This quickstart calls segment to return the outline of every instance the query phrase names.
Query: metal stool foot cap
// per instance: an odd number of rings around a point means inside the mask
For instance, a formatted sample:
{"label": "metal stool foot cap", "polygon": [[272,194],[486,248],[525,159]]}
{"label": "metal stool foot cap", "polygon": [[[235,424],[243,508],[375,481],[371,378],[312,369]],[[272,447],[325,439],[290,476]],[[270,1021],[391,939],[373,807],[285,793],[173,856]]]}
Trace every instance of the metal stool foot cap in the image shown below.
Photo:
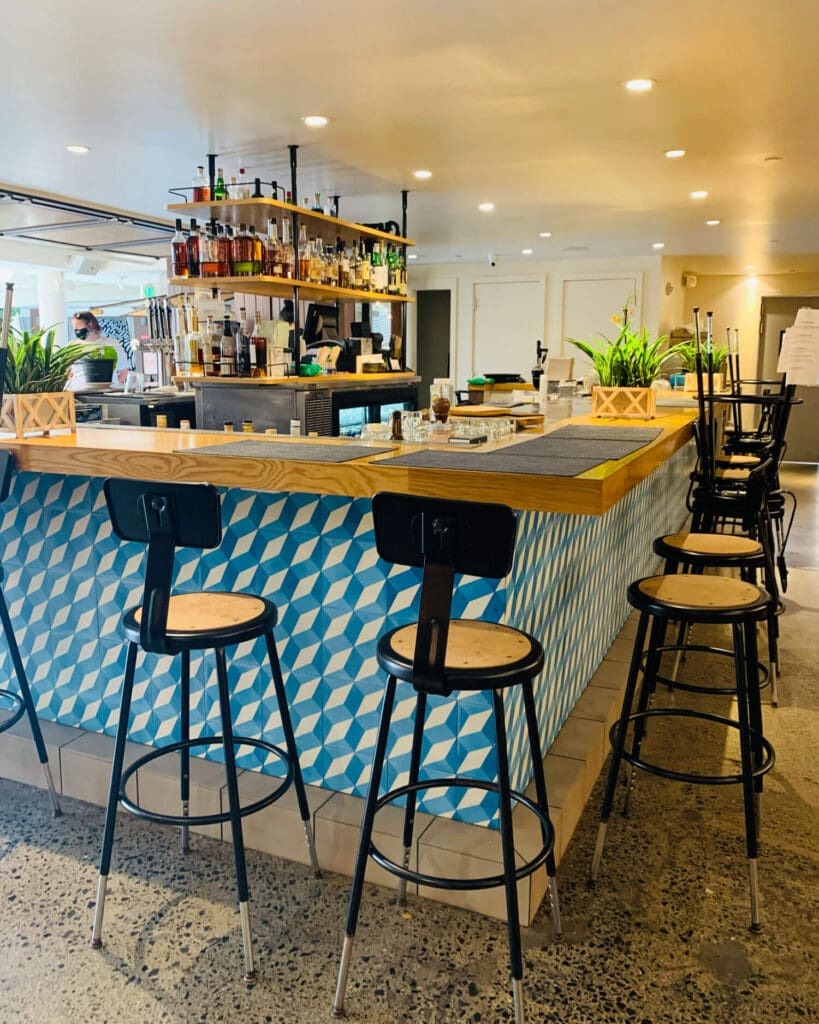
{"label": "metal stool foot cap", "polygon": [[752,922],[749,927],[751,932],[755,934],[759,934],[763,931],[763,927],[761,923],[757,922],[756,924]]}
{"label": "metal stool foot cap", "polygon": [[59,807],[54,808],[52,816],[55,818],[59,818],[63,816],[63,810]]}
{"label": "metal stool foot cap", "polygon": [[343,1008],[337,1009],[334,1007],[331,1012],[331,1016],[335,1019],[340,1019],[346,1017],[346,1010]]}
{"label": "metal stool foot cap", "polygon": [[102,948],[103,944],[102,940],[99,938],[92,938],[90,941],[90,946],[94,949],[98,949]]}
{"label": "metal stool foot cap", "polygon": [[245,982],[249,984],[255,983],[257,979],[257,973],[255,969],[245,972],[244,977]]}

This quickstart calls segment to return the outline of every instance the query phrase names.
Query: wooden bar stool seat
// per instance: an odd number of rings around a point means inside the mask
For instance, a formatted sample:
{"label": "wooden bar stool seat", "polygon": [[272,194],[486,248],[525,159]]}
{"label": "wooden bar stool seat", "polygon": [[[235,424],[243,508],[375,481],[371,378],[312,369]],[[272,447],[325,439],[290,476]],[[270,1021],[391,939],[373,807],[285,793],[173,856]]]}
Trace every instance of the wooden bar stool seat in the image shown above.
{"label": "wooden bar stool seat", "polygon": [[[628,601],[640,614],[621,713],[610,733],[612,752],[591,871],[592,884],[597,880],[621,763],[626,761],[630,768],[623,815],[629,812],[637,769],[668,779],[691,784],[714,785],[741,784],[743,793],[746,849],[749,863],[751,928],[759,931],[757,859],[762,779],[774,764],[774,749],[762,732],[762,717],[759,693],[756,623],[767,616],[772,600],[765,590],[745,580],[719,576],[675,574],[654,576],[633,582],[628,589]],[[728,691],[737,694],[738,720],[693,709],[652,706],[667,626],[671,622],[721,624],[731,627],[733,642],[732,654],[735,687]],[[739,733],[741,771],[720,774],[668,768],[644,758],[641,749],[649,721],[660,719],[670,723],[682,720],[721,725]],[[639,692],[638,681],[649,624],[651,628]],[[632,731],[631,743],[627,744],[628,730]]]}
{"label": "wooden bar stool seat", "polygon": [[[372,499],[377,551],[388,563],[424,569],[417,621],[394,628],[379,639],[376,658],[387,677],[359,841],[333,1009],[334,1016],[342,1016],[368,858],[398,878],[399,903],[405,902],[407,882],[448,890],[474,890],[505,887],[514,1022],[524,1022],[522,981],[523,961],[520,932],[517,882],[546,865],[554,934],[561,935],[554,851],[555,836],[549,813],[532,680],[544,667],[542,644],[524,631],[493,622],[453,619],[450,614],[456,573],[499,580],[511,572],[516,528],[516,513],[504,506],[382,493]],[[462,878],[427,874],[409,868],[418,793],[438,789],[478,789],[498,795],[503,872],[498,875]],[[473,778],[420,778],[421,755],[428,698],[456,694],[462,691],[492,691],[498,781]],[[379,793],[398,681],[412,684],[416,695],[408,784]],[[522,692],[528,744],[537,799],[511,789],[503,694],[505,687],[519,686]],[[394,862],[377,849],[372,840],[376,813],[397,800],[405,800],[402,864]],[[542,845],[528,862],[516,862],[512,816],[513,802],[524,806],[539,822]]]}
{"label": "wooden bar stool seat", "polygon": [[[242,819],[274,803],[290,786],[294,785],[314,875],[320,875],[306,794],[273,631],[279,613],[274,603],[253,594],[218,592],[171,594],[175,548],[214,549],[221,543],[221,510],[218,492],[212,485],[107,479],[103,487],[114,532],[121,540],[147,544],[142,605],[126,610],[121,623],[128,648],[106,813],[91,945],[102,946],[102,925],[118,805],[150,822],[181,827],[183,853],[188,851],[189,826],[230,824],[237,883],[239,917],[247,981],[255,978],[255,972],[248,905],[249,897]],[[180,655],[179,702],[179,740],[161,746],[123,766],[138,649],[151,654]],[[285,739],[285,749],[259,738],[234,735],[225,649],[263,636]],[[181,814],[164,814],[144,808],[126,792],[128,783],[139,769],[164,756],[179,756]],[[197,815],[189,814],[191,749],[219,745],[223,750],[228,806],[227,811]],[[190,738],[190,653],[196,650],[214,651],[221,732]],[[272,777],[269,794],[243,807],[240,802],[235,747],[248,746],[263,750],[283,767],[283,777]]]}

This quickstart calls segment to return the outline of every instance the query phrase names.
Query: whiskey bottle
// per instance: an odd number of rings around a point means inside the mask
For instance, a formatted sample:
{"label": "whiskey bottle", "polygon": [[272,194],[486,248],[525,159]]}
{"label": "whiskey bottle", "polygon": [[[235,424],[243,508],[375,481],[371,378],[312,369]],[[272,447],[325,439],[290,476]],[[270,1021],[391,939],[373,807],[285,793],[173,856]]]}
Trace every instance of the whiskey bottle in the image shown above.
{"label": "whiskey bottle", "polygon": [[221,339],[220,340],[220,368],[219,372],[221,376],[234,376],[236,373],[236,345],[231,323],[230,316],[226,313],[224,320]]}
{"label": "whiskey bottle", "polygon": [[348,250],[344,247],[342,242],[338,242],[342,246],[339,258],[339,287],[348,289],[351,287],[350,280],[351,273],[350,264],[350,255]]}
{"label": "whiskey bottle", "polygon": [[282,222],[282,238],[281,245],[279,249],[279,259],[281,263],[281,276],[286,279],[292,279],[294,276],[294,269],[295,255],[293,246],[290,240],[290,223],[287,217],[283,217]]}
{"label": "whiskey bottle", "polygon": [[251,341],[246,329],[246,307],[241,307],[235,336],[237,376],[242,377],[250,377],[252,360],[251,349]]}
{"label": "whiskey bottle", "polygon": [[234,276],[250,276],[253,272],[253,243],[245,224],[241,224],[239,229],[233,239],[232,247],[233,265]]}
{"label": "whiskey bottle", "polygon": [[261,238],[256,235],[255,227],[252,224],[249,228],[249,233],[251,245],[251,274],[257,276],[262,274],[263,266],[263,244]]}
{"label": "whiskey bottle", "polygon": [[309,281],[309,267],[310,253],[305,224],[301,224],[299,230],[298,253],[299,251],[298,261],[299,263],[297,276],[301,281]]}
{"label": "whiskey bottle", "polygon": [[206,376],[219,374],[218,360],[219,356],[218,345],[218,337],[215,330],[214,319],[213,315],[208,315],[204,332],[202,336],[202,346],[200,358],[203,368],[203,372]]}
{"label": "whiskey bottle", "polygon": [[190,230],[187,243],[187,254],[189,273],[190,277],[199,276],[200,248],[200,233],[198,228],[196,219],[191,219],[190,226]]}
{"label": "whiskey bottle", "polygon": [[264,241],[263,250],[263,273],[268,276],[272,276],[281,277],[281,266],[280,261],[277,261],[279,256],[279,246],[277,224],[276,219],[269,219],[267,236]]}
{"label": "whiskey bottle", "polygon": [[356,270],[356,287],[364,291],[369,291],[371,286],[370,263],[370,258],[363,239],[361,239]]}
{"label": "whiskey bottle", "polygon": [[210,202],[210,189],[204,174],[204,166],[197,166],[197,173],[192,182],[193,194],[193,203],[205,203]]}
{"label": "whiskey bottle", "polygon": [[312,239],[309,248],[308,274],[309,280],[313,283],[322,283],[323,275],[323,255],[319,239]]}
{"label": "whiskey bottle", "polygon": [[232,265],[232,241],[223,225],[218,224],[216,230],[217,249],[219,269],[219,275],[227,277],[231,275]]}
{"label": "whiskey bottle", "polygon": [[187,247],[187,243],[182,232],[182,219],[176,218],[175,223],[176,229],[171,241],[172,271],[174,277],[181,278],[187,278],[189,274]]}
{"label": "whiskey bottle", "polygon": [[216,236],[208,229],[205,234],[200,237],[200,277],[220,277],[219,249]]}
{"label": "whiskey bottle", "polygon": [[267,340],[263,332],[260,313],[255,311],[253,332],[250,341],[250,353],[251,375],[255,377],[267,376]]}

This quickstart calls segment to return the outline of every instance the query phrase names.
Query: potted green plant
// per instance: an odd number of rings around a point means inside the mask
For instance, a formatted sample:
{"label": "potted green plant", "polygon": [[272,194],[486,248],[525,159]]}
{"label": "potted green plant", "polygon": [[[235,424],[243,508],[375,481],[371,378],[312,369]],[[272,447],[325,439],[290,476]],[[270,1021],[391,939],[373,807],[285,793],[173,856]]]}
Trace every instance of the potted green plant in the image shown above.
{"label": "potted green plant", "polygon": [[[709,354],[704,346],[701,346],[702,369],[704,374],[712,373],[714,391],[721,391],[724,386],[724,375],[729,353],[728,347],[714,345]],[[684,387],[686,391],[697,391],[696,364],[697,345],[692,341],[678,345],[676,350],[679,357],[681,369],[685,374]]]}
{"label": "potted green plant", "polygon": [[111,383],[118,358],[117,350],[112,346],[105,346],[88,348],[82,358],[77,361],[77,367],[83,371],[83,379],[88,383]]}
{"label": "potted green plant", "polygon": [[622,325],[616,339],[597,338],[587,342],[569,338],[571,343],[589,358],[598,377],[599,385],[592,389],[592,415],[632,418],[652,418],[656,410],[655,392],[652,386],[665,364],[676,356],[679,346],[664,347],[667,339],[664,335],[652,340],[645,324],[639,332],[633,329],[625,309],[623,318],[613,317],[614,321]]}
{"label": "potted green plant", "polygon": [[53,327],[31,332],[17,330],[11,325],[8,338],[8,352],[5,370],[3,399],[0,408],[0,430],[9,430],[21,438],[26,432],[41,431],[47,435],[51,429],[63,427],[75,428],[74,394],[63,390],[73,365],[88,353],[88,345],[74,343],[59,347],[54,344],[55,332]]}

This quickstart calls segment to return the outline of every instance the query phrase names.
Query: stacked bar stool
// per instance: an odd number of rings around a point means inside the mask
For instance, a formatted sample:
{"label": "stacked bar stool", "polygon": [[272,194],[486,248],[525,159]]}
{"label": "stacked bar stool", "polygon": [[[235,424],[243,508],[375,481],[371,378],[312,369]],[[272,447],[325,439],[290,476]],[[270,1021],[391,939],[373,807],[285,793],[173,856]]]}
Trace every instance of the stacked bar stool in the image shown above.
{"label": "stacked bar stool", "polygon": [[[347,917],[333,1013],[342,1017],[348,976],[368,857],[399,878],[399,903],[405,899],[407,881],[440,889],[467,890],[505,886],[515,1022],[524,1022],[521,947],[517,882],[546,865],[554,933],[560,937],[560,921],[554,852],[554,829],[550,821],[532,682],[544,665],[544,652],[538,640],[520,630],[490,622],[450,619],[455,573],[495,579],[505,578],[512,566],[516,525],[515,513],[508,507],[381,493],[372,500],[377,553],[388,563],[424,568],[417,623],[394,628],[379,639],[376,658],[387,675],[368,794],[366,798]],[[417,794],[422,790],[451,788],[485,790],[498,795],[503,874],[472,879],[432,876],[409,868]],[[420,781],[421,751],[428,696],[447,695],[462,691],[492,691],[498,776],[497,783],[466,778],[438,778]],[[378,797],[398,680],[411,684],[417,694],[408,783]],[[511,790],[502,692],[510,686],[521,686],[537,800]],[[406,800],[403,840],[403,864],[392,862],[372,843],[375,814],[401,797]],[[512,820],[512,801],[522,804],[539,819],[543,844],[532,860],[516,866]]]}
{"label": "stacked bar stool", "polygon": [[[641,612],[620,717],[611,730],[612,751],[590,881],[596,883],[621,763],[624,759],[632,768],[623,814],[628,814],[633,786],[634,768],[668,779],[692,784],[715,785],[740,784],[742,788],[747,856],[749,861],[751,929],[760,930],[757,864],[760,796],[763,776],[774,764],[774,749],[762,733],[762,717],[758,673],[756,623],[768,615],[771,598],[764,590],[748,581],[718,576],[681,574],[653,576],[633,582],[628,589],[628,603]],[[668,623],[730,625],[733,639],[733,660],[739,721],[698,710],[651,707]],[[660,718],[716,723],[739,732],[741,771],[737,774],[709,774],[670,769],[645,760],[640,753],[649,720]],[[649,624],[650,634],[645,665],[638,695],[638,677]],[[633,729],[631,744],[626,743],[630,725]]]}
{"label": "stacked bar stool", "polygon": [[[171,594],[175,547],[215,549],[221,541],[221,512],[218,493],[211,485],[108,479],[103,487],[114,531],[119,539],[147,543],[143,604],[124,612],[122,627],[128,647],[105,822],[97,899],[93,924],[92,945],[99,948],[118,803],[146,820],[180,827],[185,850],[189,825],[231,824],[246,978],[252,981],[255,975],[248,908],[249,894],[241,819],[272,804],[294,783],[314,874],[319,875],[310,815],[273,632],[278,613],[275,605],[264,598],[244,593],[203,592],[188,594]],[[180,741],[159,748],[123,768],[137,653],[140,648],[147,653],[180,655]],[[259,739],[233,735],[225,648],[264,636],[285,738],[285,750]],[[180,816],[156,813],[138,806],[126,793],[127,782],[139,768],[171,752],[180,754]],[[188,812],[190,748],[222,744],[229,811],[192,817]],[[189,738],[190,651],[213,650],[215,654],[222,734]],[[245,807],[240,806],[235,751],[237,745],[257,747],[278,759],[285,771],[284,778],[271,779],[273,792]]]}
{"label": "stacked bar stool", "polygon": [[[54,816],[59,817],[62,813],[49,765],[46,747],[37,717],[34,703],[4,596],[0,587],[0,618],[17,680],[18,691],[0,688],[0,707],[8,708],[11,712],[9,716],[0,722],[0,733],[9,729],[25,715],[28,719],[39,762],[42,766]],[[8,498],[11,476],[14,465],[12,454],[3,450],[0,454],[0,504]],[[3,579],[3,570],[0,566],[0,583]]]}

